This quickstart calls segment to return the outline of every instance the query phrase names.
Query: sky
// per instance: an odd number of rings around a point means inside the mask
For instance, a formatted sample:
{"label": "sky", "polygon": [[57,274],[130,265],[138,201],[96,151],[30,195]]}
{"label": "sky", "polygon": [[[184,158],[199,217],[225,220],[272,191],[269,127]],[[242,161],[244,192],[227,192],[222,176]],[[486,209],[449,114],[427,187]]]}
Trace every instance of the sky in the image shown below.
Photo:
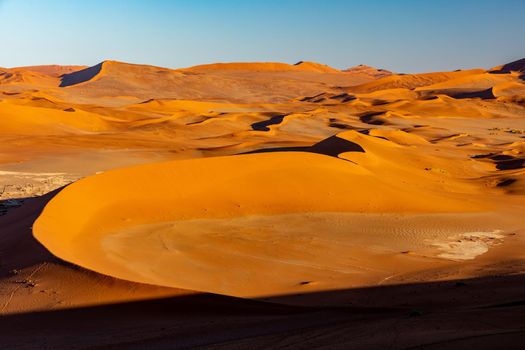
{"label": "sky", "polygon": [[93,65],[107,59],[176,68],[215,62],[280,62],[315,61],[341,69],[363,64],[405,73],[452,70],[478,67],[487,68],[525,57],[525,0],[431,0],[367,0],[356,1],[298,0],[165,0],[0,0],[0,67],[48,64],[68,64]]}

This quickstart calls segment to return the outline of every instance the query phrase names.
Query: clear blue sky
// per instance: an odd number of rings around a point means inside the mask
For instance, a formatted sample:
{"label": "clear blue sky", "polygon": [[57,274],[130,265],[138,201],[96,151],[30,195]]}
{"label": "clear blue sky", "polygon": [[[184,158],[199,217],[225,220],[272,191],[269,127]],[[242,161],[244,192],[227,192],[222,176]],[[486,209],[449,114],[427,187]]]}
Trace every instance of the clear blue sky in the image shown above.
{"label": "clear blue sky", "polygon": [[301,60],[311,60],[342,68],[363,63],[400,72],[432,71],[474,67],[488,67],[525,57],[525,0],[441,0],[385,1],[261,0],[174,0],[170,1],[100,0],[0,0],[0,67],[43,64],[79,64],[92,65],[107,59],[177,68],[206,63],[238,61],[278,61],[292,63]]}

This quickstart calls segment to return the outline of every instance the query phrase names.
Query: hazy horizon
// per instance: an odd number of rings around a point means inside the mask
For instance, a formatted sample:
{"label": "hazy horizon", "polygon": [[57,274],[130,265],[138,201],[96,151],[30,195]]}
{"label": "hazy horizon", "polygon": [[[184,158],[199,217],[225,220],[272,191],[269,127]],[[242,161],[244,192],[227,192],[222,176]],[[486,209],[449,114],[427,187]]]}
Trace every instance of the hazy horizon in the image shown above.
{"label": "hazy horizon", "polygon": [[291,0],[257,3],[232,0],[219,3],[211,1],[93,1],[87,2],[58,0],[45,2],[32,0],[24,1],[0,0],[1,39],[5,49],[0,50],[0,67],[54,64],[91,66],[105,60],[112,60],[174,68],[221,62],[283,62],[292,64],[301,61],[313,61],[341,69],[362,64],[404,73],[472,68],[488,68],[525,57],[525,37],[514,34],[525,31],[525,22],[521,18],[525,5],[524,1],[507,1],[496,3],[489,1],[436,1],[431,4],[414,1],[391,2],[387,1],[335,1],[319,9],[317,3]]}

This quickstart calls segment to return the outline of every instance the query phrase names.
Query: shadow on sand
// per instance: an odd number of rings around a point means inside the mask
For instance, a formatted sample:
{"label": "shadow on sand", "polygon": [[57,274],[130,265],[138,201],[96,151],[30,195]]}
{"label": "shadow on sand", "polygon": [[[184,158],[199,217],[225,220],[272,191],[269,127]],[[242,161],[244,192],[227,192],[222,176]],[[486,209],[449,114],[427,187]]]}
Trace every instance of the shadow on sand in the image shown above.
{"label": "shadow on sand", "polygon": [[[363,288],[267,298],[263,301],[242,299],[210,294],[200,294],[134,302],[71,309],[15,314],[0,317],[0,341],[3,349],[45,348],[164,349],[291,349],[300,348],[351,349],[378,349],[382,348],[399,349],[415,348],[434,349],[517,349],[525,340],[525,300],[523,296],[525,276],[517,275],[455,281]],[[272,302],[302,302],[304,297],[322,300],[346,300],[347,306],[320,306],[312,307],[283,305]]]}
{"label": "shadow on sand", "polygon": [[82,83],[91,79],[97,75],[102,69],[103,62],[99,63],[99,64],[74,72],[62,75],[61,80],[59,87],[66,87]]}
{"label": "shadow on sand", "polygon": [[303,152],[316,153],[336,157],[340,154],[346,152],[365,152],[365,150],[358,144],[338,137],[334,135],[311,146],[279,147],[259,149],[247,152],[241,153],[242,154],[264,153],[271,152]]}

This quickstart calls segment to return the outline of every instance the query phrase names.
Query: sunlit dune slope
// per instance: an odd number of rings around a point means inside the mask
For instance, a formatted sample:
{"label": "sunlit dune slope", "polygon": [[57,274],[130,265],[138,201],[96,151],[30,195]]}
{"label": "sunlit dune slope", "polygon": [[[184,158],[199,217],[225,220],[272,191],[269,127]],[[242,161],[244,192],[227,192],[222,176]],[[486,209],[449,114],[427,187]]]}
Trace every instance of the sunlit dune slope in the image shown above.
{"label": "sunlit dune slope", "polygon": [[[43,98],[30,105],[16,104],[6,101],[0,101],[1,114],[0,135],[47,135],[76,134],[88,132],[96,132],[110,129],[109,124],[100,116],[96,114],[79,110],[75,112],[73,116],[71,112],[59,108],[55,108],[54,103]],[[41,107],[47,105],[45,109]]]}
{"label": "sunlit dune slope", "polygon": [[[101,273],[132,281],[240,296],[262,296],[295,292],[303,288],[302,281],[312,281],[311,290],[337,288],[376,282],[385,277],[391,263],[397,260],[400,271],[414,271],[428,263],[413,257],[399,257],[394,251],[413,250],[422,255],[433,255],[431,241],[487,227],[479,218],[498,208],[483,196],[485,190],[461,180],[470,173],[464,169],[476,165],[459,162],[447,174],[431,171],[424,165],[437,167],[446,161],[430,154],[423,156],[414,150],[432,146],[422,138],[400,131],[377,131],[370,135],[347,131],[325,140],[305,152],[274,152],[158,163],[116,170],[81,180],[65,189],[50,202],[34,226],[34,234],[50,251],[65,260]],[[517,223],[507,214],[491,218],[491,230],[505,230]],[[423,225],[434,225],[440,234],[427,230]],[[398,233],[386,228],[392,225],[398,225]],[[453,215],[440,223],[439,215]],[[280,276],[272,275],[277,268]]]}
{"label": "sunlit dune slope", "polygon": [[357,86],[348,89],[349,92],[360,93],[364,93],[387,89],[403,88],[410,89],[426,86],[462,77],[466,77],[475,74],[479,74],[485,72],[481,69],[475,69],[471,70],[448,72],[423,73],[419,74],[396,74],[381,78],[372,82]]}
{"label": "sunlit dune slope", "polygon": [[298,71],[322,73],[340,73],[340,71],[334,68],[314,62],[307,62],[301,61],[293,65],[275,62],[258,62],[248,63],[244,62],[240,63],[221,63],[201,65],[184,69],[184,70],[197,72],[200,71],[241,71],[264,72],[277,72]]}
{"label": "sunlit dune slope", "polygon": [[356,66],[343,70],[345,72],[353,74],[357,74],[366,75],[377,79],[380,78],[388,76],[395,74],[394,73],[388,70],[376,68],[361,64],[361,65]]}
{"label": "sunlit dune slope", "polygon": [[75,65],[39,65],[37,66],[26,66],[13,68],[13,69],[20,70],[35,72],[47,75],[54,77],[59,77],[63,75],[78,71],[89,67],[85,66]]}
{"label": "sunlit dune slope", "polygon": [[15,68],[13,69],[0,69],[0,85],[12,85],[19,84],[23,85],[28,86],[30,85],[34,87],[43,86],[53,86],[57,83],[57,78],[37,71],[26,70],[24,69]]}

